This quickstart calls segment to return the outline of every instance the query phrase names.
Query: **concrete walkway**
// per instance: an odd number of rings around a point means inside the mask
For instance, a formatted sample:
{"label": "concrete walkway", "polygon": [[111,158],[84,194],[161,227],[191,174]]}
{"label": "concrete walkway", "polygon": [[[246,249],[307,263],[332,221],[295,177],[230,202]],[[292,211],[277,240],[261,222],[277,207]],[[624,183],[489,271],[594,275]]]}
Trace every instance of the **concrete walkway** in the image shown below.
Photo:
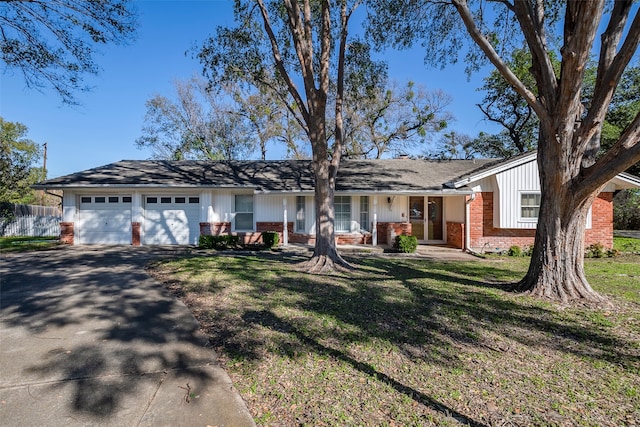
{"label": "concrete walkway", "polygon": [[67,247],[55,250],[0,256],[0,426],[255,426],[253,420],[226,373],[217,365],[213,351],[206,347],[206,339],[198,333],[198,324],[188,309],[145,273],[144,266],[149,260],[180,255],[185,249],[173,248],[118,247]]}

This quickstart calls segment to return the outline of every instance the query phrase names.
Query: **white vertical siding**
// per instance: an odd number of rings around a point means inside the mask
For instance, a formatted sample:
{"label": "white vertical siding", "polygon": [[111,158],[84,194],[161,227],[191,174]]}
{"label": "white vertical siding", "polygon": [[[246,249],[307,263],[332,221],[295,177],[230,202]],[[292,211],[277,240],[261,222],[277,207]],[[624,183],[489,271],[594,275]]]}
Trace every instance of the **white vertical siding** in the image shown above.
{"label": "white vertical siding", "polygon": [[73,191],[65,190],[63,193],[63,222],[75,222],[78,209],[77,208],[77,195]]}
{"label": "white vertical siding", "polygon": [[395,196],[391,204],[388,201],[388,197],[394,197],[382,195],[378,197],[378,222],[405,222],[409,220],[407,215],[409,199],[408,196]]}
{"label": "white vertical siding", "polygon": [[131,197],[132,195],[132,222],[137,222],[141,224],[144,222],[144,218],[143,199],[141,192],[137,191],[133,191]]}
{"label": "white vertical siding", "polygon": [[213,215],[213,208],[212,203],[213,203],[211,191],[207,190],[203,190],[200,194],[200,222],[208,222],[212,220],[210,219]]}
{"label": "white vertical siding", "polygon": [[497,200],[495,198],[496,195],[494,191],[494,226],[502,228],[532,229],[536,227],[536,222],[527,221],[520,218],[520,214],[521,194],[528,192],[539,192],[540,188],[537,164],[534,160],[512,169],[500,173],[496,175],[496,180],[499,193]]}
{"label": "white vertical siding", "polygon": [[278,194],[266,194],[268,195],[261,194],[254,197],[254,218],[256,222],[283,222],[283,199],[286,198],[287,202],[287,208],[289,212],[295,211],[295,196]]}
{"label": "white vertical siding", "polygon": [[234,200],[235,202],[234,194],[232,194],[227,190],[214,190],[212,193],[212,202],[213,214],[210,222],[228,222],[232,221],[234,214]]}

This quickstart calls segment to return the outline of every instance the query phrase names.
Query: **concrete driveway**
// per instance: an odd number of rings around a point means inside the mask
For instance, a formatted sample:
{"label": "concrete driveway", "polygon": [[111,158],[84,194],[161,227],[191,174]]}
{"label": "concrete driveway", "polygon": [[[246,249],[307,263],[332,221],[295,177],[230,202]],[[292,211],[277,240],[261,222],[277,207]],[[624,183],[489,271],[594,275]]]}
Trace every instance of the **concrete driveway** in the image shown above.
{"label": "concrete driveway", "polygon": [[254,426],[254,422],[227,375],[216,363],[213,351],[206,347],[206,339],[198,333],[198,325],[188,309],[145,273],[144,266],[149,260],[180,255],[186,249],[174,248],[121,247],[90,247],[86,246],[0,256],[0,426],[72,426],[76,425],[139,426]]}

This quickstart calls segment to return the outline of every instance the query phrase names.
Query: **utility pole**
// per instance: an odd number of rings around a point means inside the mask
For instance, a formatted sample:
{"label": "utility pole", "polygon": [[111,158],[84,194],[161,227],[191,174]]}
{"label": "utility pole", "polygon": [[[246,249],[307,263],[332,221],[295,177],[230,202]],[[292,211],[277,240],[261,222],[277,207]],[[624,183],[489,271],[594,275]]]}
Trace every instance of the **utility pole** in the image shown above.
{"label": "utility pole", "polygon": [[[43,145],[43,162],[42,181],[46,180],[47,176],[47,143],[46,141]],[[45,205],[45,191],[41,189],[41,198],[40,205]]]}
{"label": "utility pole", "polygon": [[47,143],[46,141],[43,145],[44,153],[43,172],[43,179],[46,180],[47,176]]}

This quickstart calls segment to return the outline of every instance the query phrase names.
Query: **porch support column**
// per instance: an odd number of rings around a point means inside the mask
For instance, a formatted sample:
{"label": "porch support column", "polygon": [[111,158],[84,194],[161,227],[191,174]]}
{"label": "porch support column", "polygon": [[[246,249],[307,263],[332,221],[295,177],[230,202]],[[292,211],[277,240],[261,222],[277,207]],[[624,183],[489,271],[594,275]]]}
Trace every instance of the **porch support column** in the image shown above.
{"label": "porch support column", "polygon": [[465,215],[464,234],[464,238],[463,251],[470,251],[470,204],[474,201],[476,197],[475,192],[471,195],[467,197],[469,198],[465,200]]}
{"label": "porch support column", "polygon": [[377,200],[377,196],[373,196],[373,214],[372,235],[372,246],[377,246],[377,204],[378,206]]}
{"label": "porch support column", "polygon": [[283,245],[286,246],[288,245],[288,225],[287,204],[287,200],[285,196],[283,199]]}

